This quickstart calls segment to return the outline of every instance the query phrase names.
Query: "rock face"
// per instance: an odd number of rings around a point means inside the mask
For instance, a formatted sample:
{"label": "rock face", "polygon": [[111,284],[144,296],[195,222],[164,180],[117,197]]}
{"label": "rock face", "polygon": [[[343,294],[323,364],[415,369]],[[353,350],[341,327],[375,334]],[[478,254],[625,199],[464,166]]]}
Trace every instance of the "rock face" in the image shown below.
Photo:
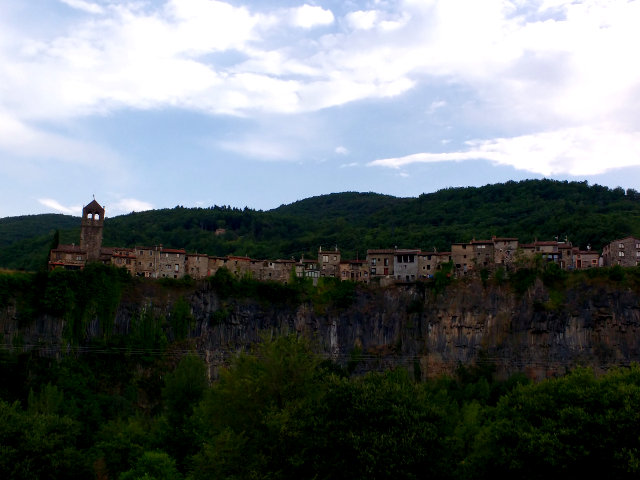
{"label": "rock face", "polygon": [[[561,374],[575,365],[587,365],[602,370],[640,360],[640,294],[611,284],[580,285],[567,289],[559,297],[538,281],[524,295],[516,295],[507,287],[484,285],[479,281],[458,282],[437,295],[433,291],[420,286],[397,286],[373,290],[359,290],[352,305],[345,309],[320,308],[308,303],[295,306],[271,305],[248,299],[222,299],[204,283],[188,292],[168,294],[161,298],[148,288],[128,297],[136,300],[122,300],[111,333],[127,334],[133,317],[152,307],[158,316],[170,317],[173,303],[183,295],[190,306],[193,320],[189,336],[196,348],[207,359],[214,377],[219,366],[226,364],[235,352],[248,349],[263,336],[297,333],[311,338],[320,354],[343,365],[350,364],[358,372],[403,366],[418,376],[427,377],[453,371],[461,364],[491,362],[502,376],[522,371],[537,379]],[[25,325],[16,323],[14,310],[9,306],[0,312],[0,323],[5,345],[18,334],[26,346],[46,343],[63,345],[64,322],[45,316]],[[87,324],[85,335],[89,338],[103,335],[104,327],[95,319]],[[170,320],[165,327],[171,339]]]}

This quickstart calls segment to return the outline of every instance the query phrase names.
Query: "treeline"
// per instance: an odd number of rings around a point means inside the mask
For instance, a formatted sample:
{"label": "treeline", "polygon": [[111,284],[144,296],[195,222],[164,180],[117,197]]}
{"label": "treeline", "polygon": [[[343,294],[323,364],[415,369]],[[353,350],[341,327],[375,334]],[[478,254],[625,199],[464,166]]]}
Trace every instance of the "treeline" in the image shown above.
{"label": "treeline", "polygon": [[313,354],[313,345],[302,339],[291,336],[265,340],[252,351],[238,356],[216,381],[209,385],[205,363],[194,354],[177,355],[175,348],[149,355],[128,354],[110,345],[98,345],[81,355],[66,355],[59,361],[28,354],[1,353],[0,416],[0,477],[8,479],[221,479],[397,479],[432,478],[436,479],[553,478],[637,478],[640,468],[640,367],[634,366],[596,377],[591,370],[577,369],[563,377],[532,384],[521,374],[499,381],[490,363],[458,368],[456,375],[420,383],[401,370],[352,377],[346,369]]}
{"label": "treeline", "polygon": [[[585,182],[561,182],[549,180],[527,180],[479,187],[451,188],[413,198],[400,198],[372,193],[347,192],[310,198],[267,211],[216,206],[208,208],[175,208],[135,213],[106,219],[103,244],[107,246],[162,245],[212,255],[241,255],[256,258],[316,258],[319,245],[330,247],[338,245],[345,258],[364,258],[367,249],[400,247],[447,251],[452,243],[497,236],[517,237],[523,242],[544,239],[565,238],[584,249],[588,245],[597,250],[610,241],[631,234],[640,235],[640,195],[636,190],[611,189],[597,185],[590,186]],[[0,219],[0,232],[10,226],[11,235],[0,235],[0,266],[16,269],[36,270],[45,263],[54,229],[60,229],[60,243],[79,242],[79,218],[75,229],[69,229],[67,221],[56,223],[55,215]],[[34,218],[42,220],[40,231],[34,230]],[[21,218],[25,223],[25,234],[20,231]]]}

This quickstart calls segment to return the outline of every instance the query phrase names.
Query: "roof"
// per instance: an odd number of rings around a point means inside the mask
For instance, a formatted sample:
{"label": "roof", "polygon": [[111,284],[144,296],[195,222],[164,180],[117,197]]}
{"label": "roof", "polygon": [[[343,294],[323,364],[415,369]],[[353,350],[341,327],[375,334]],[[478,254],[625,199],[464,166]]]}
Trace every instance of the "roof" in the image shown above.
{"label": "roof", "polygon": [[394,254],[396,250],[392,249],[369,249],[371,250],[367,250],[367,255],[372,254]]}
{"label": "roof", "polygon": [[52,249],[52,252],[73,253],[86,253],[86,250],[80,249],[82,248],[78,245],[72,244],[62,244],[57,247],[58,248]]}
{"label": "roof", "polygon": [[628,239],[632,239],[636,242],[640,242],[640,237],[631,236],[627,236],[620,239],[612,240],[610,243],[610,244],[623,242]]}
{"label": "roof", "polygon": [[176,249],[162,248],[161,251],[161,253],[179,253],[186,254],[186,251],[183,249]]}
{"label": "roof", "polygon": [[98,213],[98,212],[104,214],[104,208],[94,199],[88,204],[83,208],[83,212]]}
{"label": "roof", "polygon": [[[226,257],[230,260],[232,259],[237,260],[251,261],[251,259],[250,257],[242,256],[230,256]],[[225,258],[223,257],[216,257],[219,258]]]}

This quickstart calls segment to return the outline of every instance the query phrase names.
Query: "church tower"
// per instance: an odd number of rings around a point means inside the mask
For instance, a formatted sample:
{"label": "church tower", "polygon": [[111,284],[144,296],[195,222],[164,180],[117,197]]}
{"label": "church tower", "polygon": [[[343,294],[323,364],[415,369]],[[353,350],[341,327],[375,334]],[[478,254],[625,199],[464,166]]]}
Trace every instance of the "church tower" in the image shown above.
{"label": "church tower", "polygon": [[94,200],[83,208],[81,227],[80,248],[87,252],[87,262],[99,261],[103,232],[104,216],[105,210]]}

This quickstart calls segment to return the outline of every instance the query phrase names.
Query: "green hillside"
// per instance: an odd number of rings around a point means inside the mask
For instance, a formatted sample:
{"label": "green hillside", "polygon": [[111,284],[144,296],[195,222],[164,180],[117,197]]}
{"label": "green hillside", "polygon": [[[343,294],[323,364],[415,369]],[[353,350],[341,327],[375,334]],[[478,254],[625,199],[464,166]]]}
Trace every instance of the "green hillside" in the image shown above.
{"label": "green hillside", "polygon": [[[345,192],[313,197],[267,211],[216,206],[208,208],[175,208],[136,213],[105,219],[104,246],[162,245],[213,255],[246,255],[256,258],[285,258],[316,255],[319,246],[340,248],[346,257],[364,256],[368,248],[399,247],[448,250],[451,243],[495,236],[514,236],[525,242],[541,239],[566,238],[578,246],[599,249],[611,240],[630,234],[640,235],[640,195],[635,190],[611,189],[597,185],[590,186],[585,182],[562,182],[547,180],[529,180],[479,187],[451,188],[413,198],[400,198],[372,193]],[[45,261],[55,228],[59,230],[62,243],[79,242],[79,218],[59,215],[39,215],[0,220],[0,267],[35,270]]]}

